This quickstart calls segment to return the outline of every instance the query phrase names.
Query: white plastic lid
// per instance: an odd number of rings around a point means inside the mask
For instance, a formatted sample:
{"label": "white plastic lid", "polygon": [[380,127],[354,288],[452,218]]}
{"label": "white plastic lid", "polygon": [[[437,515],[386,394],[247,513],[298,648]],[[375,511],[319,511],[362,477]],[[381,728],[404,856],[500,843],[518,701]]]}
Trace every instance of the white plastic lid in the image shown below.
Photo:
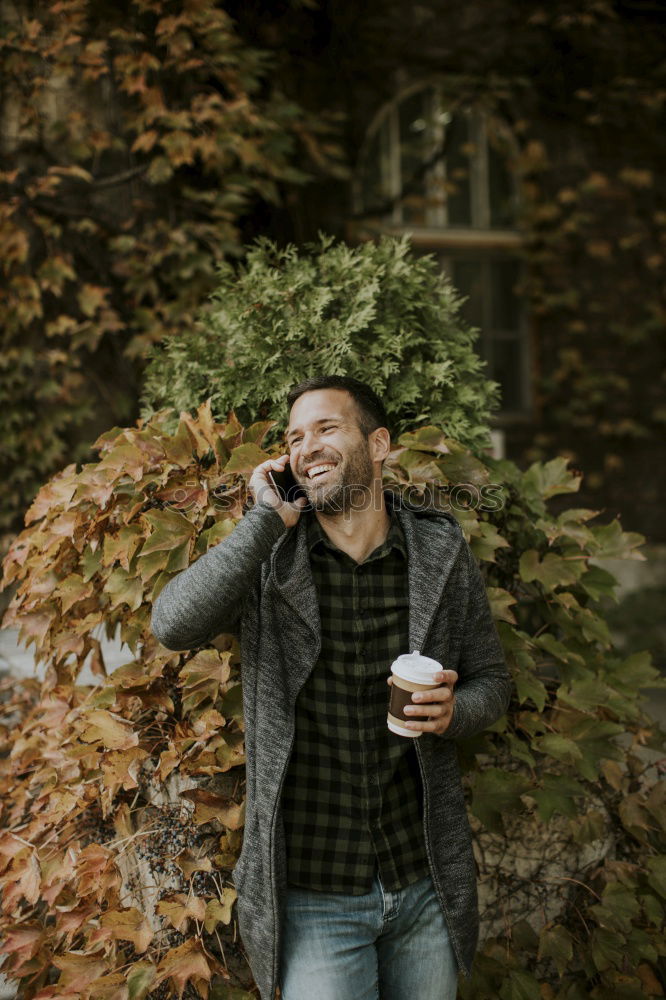
{"label": "white plastic lid", "polygon": [[421,655],[418,650],[411,653],[398,656],[390,668],[392,672],[415,683],[429,684],[433,682],[434,675],[443,669],[442,665],[434,659]]}

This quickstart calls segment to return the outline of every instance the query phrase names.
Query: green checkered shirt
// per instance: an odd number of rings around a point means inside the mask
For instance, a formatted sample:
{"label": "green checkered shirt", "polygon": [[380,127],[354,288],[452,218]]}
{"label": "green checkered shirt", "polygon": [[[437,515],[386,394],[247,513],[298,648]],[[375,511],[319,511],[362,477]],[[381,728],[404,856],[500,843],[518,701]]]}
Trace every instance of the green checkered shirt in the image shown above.
{"label": "green checkered shirt", "polygon": [[369,893],[374,873],[378,870],[385,889],[396,891],[428,874],[423,828],[422,784],[413,740],[388,731],[386,720],[390,689],[386,682],[393,659],[408,651],[408,621],[407,550],[401,527],[393,515],[387,539],[360,565],[330,542],[314,515],[308,515],[308,546],[321,617],[321,654],[296,701],[295,741],[282,793],[289,884],[317,890],[358,894]]}

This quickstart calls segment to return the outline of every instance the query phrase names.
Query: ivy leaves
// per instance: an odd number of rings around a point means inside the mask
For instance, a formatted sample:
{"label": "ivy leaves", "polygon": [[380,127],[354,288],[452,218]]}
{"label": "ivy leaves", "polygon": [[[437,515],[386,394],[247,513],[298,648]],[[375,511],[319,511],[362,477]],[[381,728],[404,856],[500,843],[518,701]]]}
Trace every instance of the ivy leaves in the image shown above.
{"label": "ivy leaves", "polygon": [[[8,499],[0,519],[0,531],[12,529],[44,478],[71,458],[71,435],[102,411],[110,422],[130,418],[137,390],[137,362],[154,342],[186,334],[199,307],[214,287],[217,263],[241,253],[237,221],[257,199],[277,201],[281,184],[301,184],[313,169],[321,176],[342,171],[329,115],[309,113],[277,90],[266,55],[245,44],[229,14],[212,0],[191,5],[174,15],[168,0],[131,0],[123,9],[77,0],[40,4],[31,15],[7,19],[0,42],[4,63],[7,154],[0,163],[0,217],[6,285],[0,312],[5,339],[0,367],[0,397],[7,414],[2,440]],[[87,457],[87,447],[79,447],[76,458]]]}
{"label": "ivy leaves", "polygon": [[[265,446],[271,420],[243,427],[233,414],[221,425],[207,400],[195,413],[162,411],[130,428],[115,428],[98,438],[99,462],[67,467],[42,487],[4,561],[4,580],[18,585],[4,623],[16,625],[45,666],[44,681],[4,687],[1,782],[4,833],[0,841],[0,874],[6,970],[29,992],[57,968],[61,977],[49,995],[75,988],[82,997],[145,997],[163,981],[179,992],[189,983],[201,996],[244,995],[243,986],[226,986],[226,972],[212,942],[233,931],[235,890],[224,883],[238,856],[244,819],[242,698],[237,641],[225,636],[194,652],[174,653],[161,647],[150,631],[150,605],[165,582],[213,544],[222,544],[242,515],[252,468],[275,450]],[[509,818],[528,817],[535,831],[563,821],[573,844],[584,846],[612,836],[621,847],[624,869],[608,858],[583,880],[584,898],[563,898],[561,918],[539,930],[511,929],[539,964],[541,980],[514,963],[497,964],[491,942],[475,968],[484,996],[529,997],[563,974],[576,990],[596,975],[612,986],[629,961],[638,979],[647,983],[660,953],[666,874],[662,862],[666,813],[663,790],[643,777],[638,749],[659,744],[640,702],[640,688],[660,683],[648,652],[618,656],[596,601],[615,586],[611,573],[592,562],[603,556],[639,558],[640,535],[624,532],[617,521],[597,524],[598,512],[579,507],[550,515],[549,498],[576,490],[579,481],[561,460],[522,472],[511,463],[480,459],[434,424],[405,431],[385,465],[386,485],[411,500],[424,495],[457,517],[486,578],[488,595],[515,684],[516,698],[508,714],[463,752],[469,764],[470,810],[489,832],[502,839]],[[134,819],[134,802],[146,803],[151,787],[181,782],[179,800],[193,831],[214,831],[206,852],[194,851],[179,841],[171,859],[180,881],[166,889],[156,910],[146,915],[132,900],[124,856],[139,860],[138,846],[149,831]],[[107,675],[96,630],[102,628],[129,643],[135,658]],[[90,657],[99,683],[92,689],[77,684],[78,672]],[[86,833],[97,810],[105,835]],[[165,926],[185,938],[166,944],[162,935]]]}

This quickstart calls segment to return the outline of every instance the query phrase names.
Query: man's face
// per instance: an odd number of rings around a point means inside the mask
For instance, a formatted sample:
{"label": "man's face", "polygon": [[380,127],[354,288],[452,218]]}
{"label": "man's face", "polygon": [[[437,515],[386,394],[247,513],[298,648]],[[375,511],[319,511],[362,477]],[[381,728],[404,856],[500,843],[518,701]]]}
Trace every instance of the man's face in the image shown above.
{"label": "man's face", "polygon": [[327,389],[307,392],[297,399],[291,410],[286,438],[290,451],[290,462],[295,478],[303,487],[313,507],[323,513],[334,514],[348,511],[352,505],[358,509],[364,494],[368,497],[375,473],[369,441],[360,430],[358,410],[352,396],[344,390]]}

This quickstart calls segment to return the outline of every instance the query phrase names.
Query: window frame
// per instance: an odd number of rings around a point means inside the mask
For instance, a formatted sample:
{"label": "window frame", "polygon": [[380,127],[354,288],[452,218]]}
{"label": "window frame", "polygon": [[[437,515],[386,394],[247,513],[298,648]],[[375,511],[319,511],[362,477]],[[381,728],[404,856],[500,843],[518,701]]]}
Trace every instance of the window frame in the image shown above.
{"label": "window frame", "polygon": [[[414,248],[421,252],[432,251],[443,259],[468,256],[477,260],[487,269],[492,259],[503,255],[519,259],[524,239],[517,228],[491,228],[490,178],[488,126],[498,130],[513,153],[517,152],[515,140],[505,125],[481,107],[462,107],[459,101],[449,101],[447,115],[464,114],[471,124],[470,141],[475,143],[478,152],[470,158],[470,188],[471,226],[448,226],[446,199],[434,199],[434,206],[426,207],[430,214],[425,225],[404,221],[401,197],[404,192],[401,162],[405,141],[400,132],[400,108],[407,99],[427,90],[431,119],[435,118],[435,110],[447,105],[445,87],[441,82],[421,81],[402,88],[391,101],[381,107],[373,117],[361,147],[352,183],[353,220],[348,227],[348,235],[353,239],[372,239],[381,234],[399,236],[408,235]],[[480,329],[481,357],[488,358],[488,345],[498,340],[515,340],[520,346],[520,409],[503,408],[493,415],[492,425],[527,423],[533,420],[535,401],[531,374],[534,356],[532,323],[525,305],[521,304],[516,334],[492,333],[492,327]],[[370,151],[377,140],[379,161],[377,165],[380,188],[386,193],[388,211],[381,215],[378,210],[385,206],[364,205],[363,178]],[[446,185],[446,156],[439,156],[426,176],[426,199],[429,184]],[[511,166],[515,212],[519,211],[520,172]],[[447,121],[435,126],[431,146],[432,152],[443,145],[443,134]],[[490,305],[483,303],[484,314],[488,315]],[[388,143],[381,135],[386,125]],[[445,273],[451,273],[443,262]],[[524,273],[522,261],[519,270]]]}

